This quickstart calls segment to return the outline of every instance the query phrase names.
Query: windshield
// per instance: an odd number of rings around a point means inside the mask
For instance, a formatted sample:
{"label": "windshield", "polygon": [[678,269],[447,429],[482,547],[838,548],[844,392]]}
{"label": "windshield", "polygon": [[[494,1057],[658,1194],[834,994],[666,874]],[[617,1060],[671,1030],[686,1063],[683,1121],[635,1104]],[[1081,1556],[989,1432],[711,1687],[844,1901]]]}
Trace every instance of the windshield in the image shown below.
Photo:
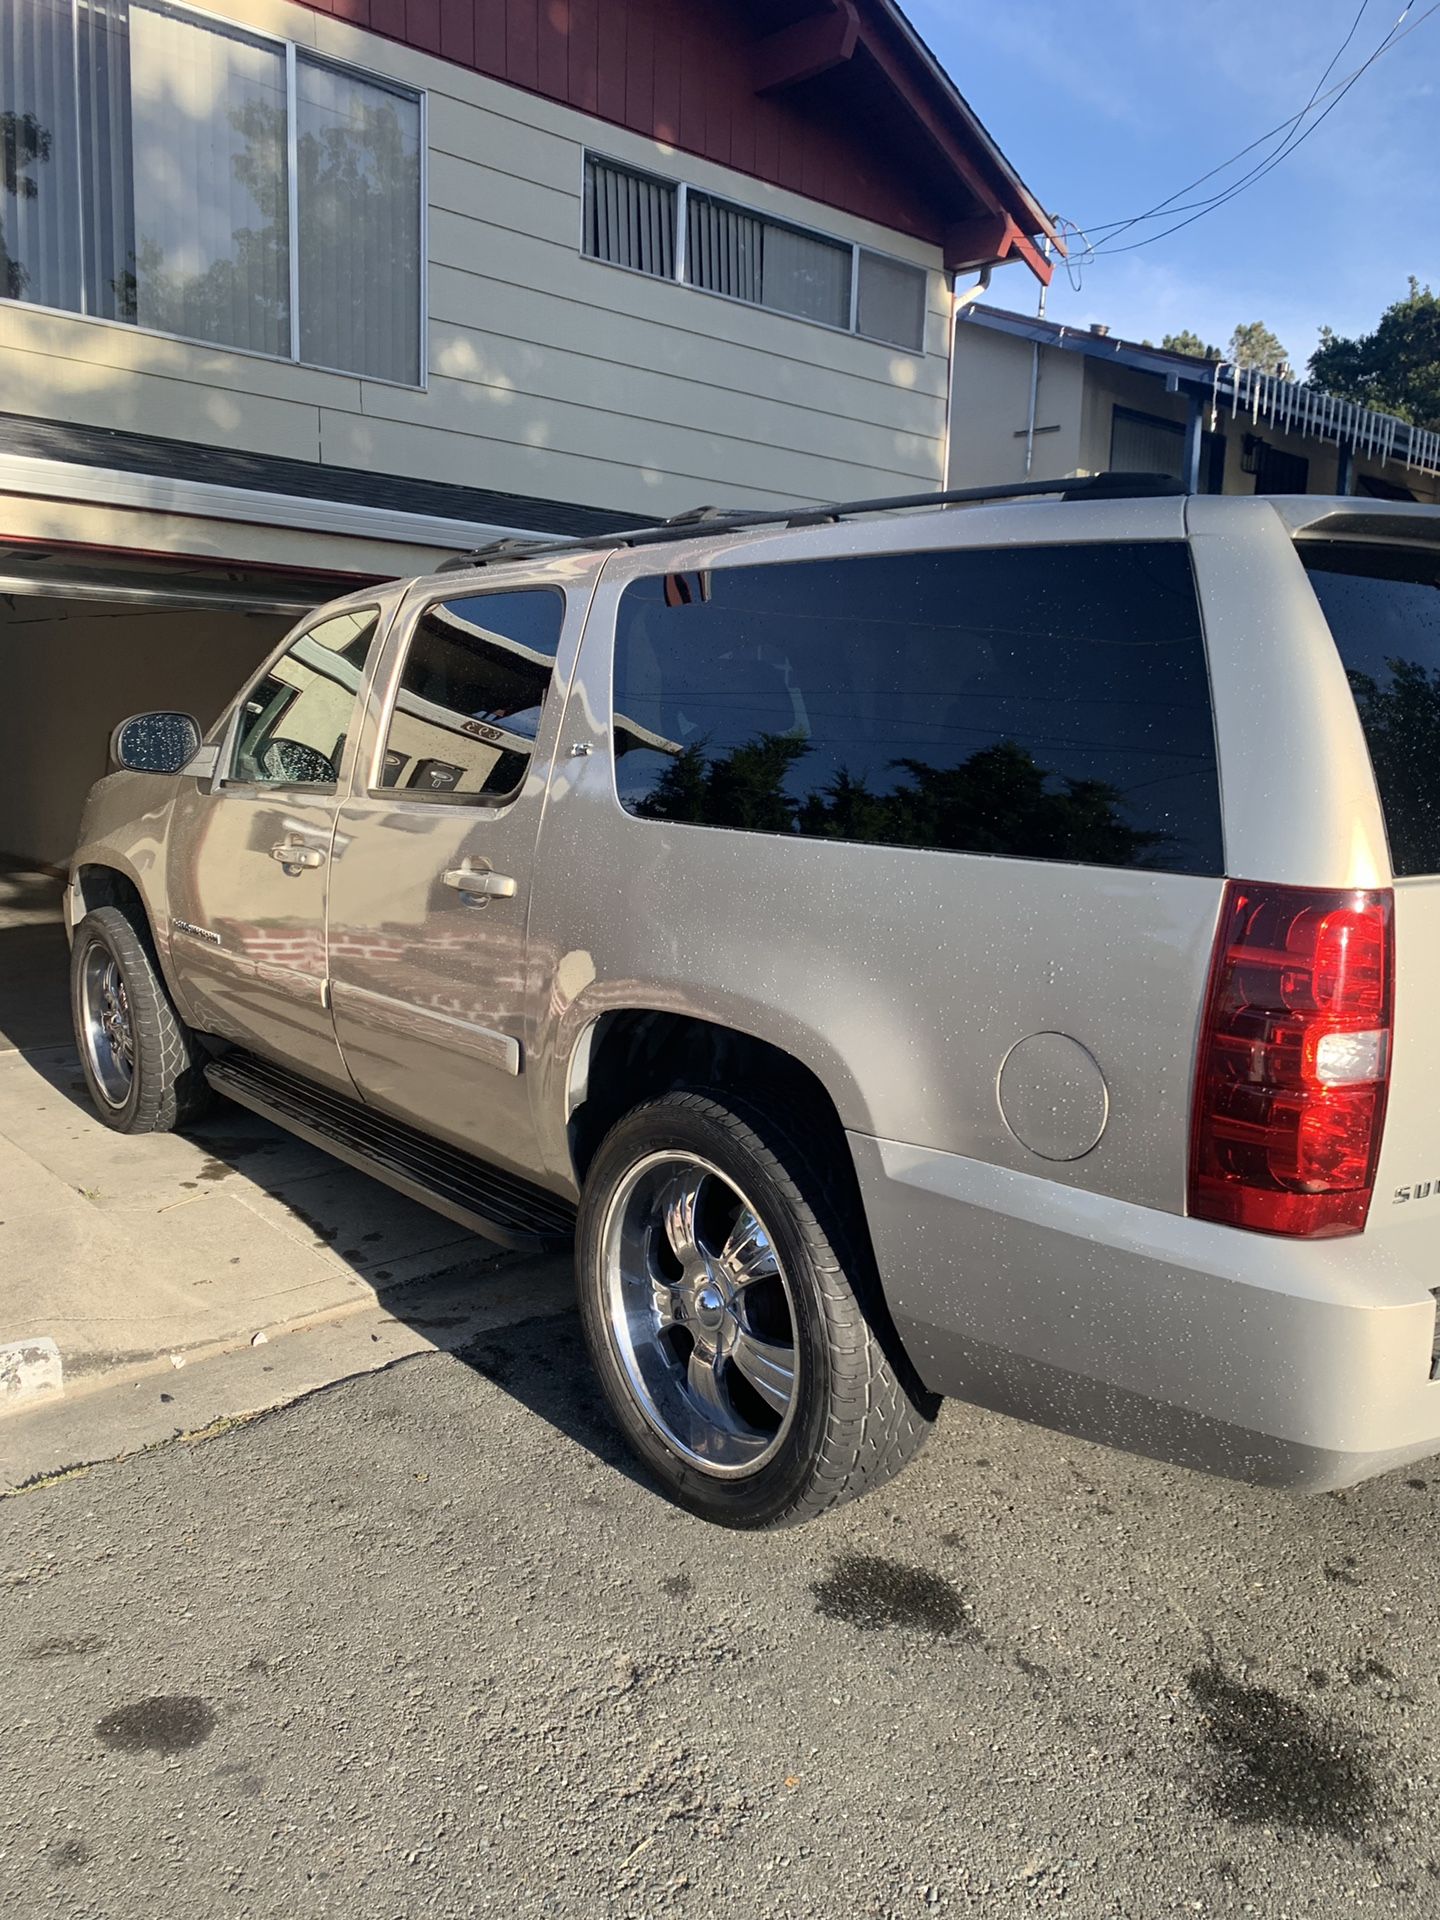
{"label": "windshield", "polygon": [[1369,748],[1386,821],[1394,873],[1399,877],[1440,874],[1440,548],[1392,548],[1328,542],[1301,546],[1301,554],[1346,669]]}

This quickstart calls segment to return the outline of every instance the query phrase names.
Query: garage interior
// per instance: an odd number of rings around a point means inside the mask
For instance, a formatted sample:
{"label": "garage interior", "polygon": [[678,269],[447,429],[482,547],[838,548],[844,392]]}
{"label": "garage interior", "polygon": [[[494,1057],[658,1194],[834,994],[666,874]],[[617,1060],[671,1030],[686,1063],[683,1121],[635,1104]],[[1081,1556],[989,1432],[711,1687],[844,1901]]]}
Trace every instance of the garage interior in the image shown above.
{"label": "garage interior", "polygon": [[211,565],[193,560],[126,559],[112,554],[0,548],[0,860],[16,867],[63,870],[73,850],[83,802],[92,783],[109,771],[108,745],[114,725],[137,711],[166,706],[192,713],[205,728],[277,642],[311,606],[362,583],[358,578]]}

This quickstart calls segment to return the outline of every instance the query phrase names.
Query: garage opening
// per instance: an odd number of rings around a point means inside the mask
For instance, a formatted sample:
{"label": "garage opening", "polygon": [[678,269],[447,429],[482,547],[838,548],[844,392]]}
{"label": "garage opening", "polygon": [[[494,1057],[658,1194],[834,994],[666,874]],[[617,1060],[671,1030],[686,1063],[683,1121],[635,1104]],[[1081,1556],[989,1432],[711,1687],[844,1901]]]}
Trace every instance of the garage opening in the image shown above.
{"label": "garage opening", "polygon": [[61,869],[71,856],[85,794],[108,770],[108,742],[115,724],[135,712],[158,706],[189,711],[206,727],[270,650],[309,608],[364,582],[356,578],[216,566],[191,559],[0,547],[0,858],[12,866]]}

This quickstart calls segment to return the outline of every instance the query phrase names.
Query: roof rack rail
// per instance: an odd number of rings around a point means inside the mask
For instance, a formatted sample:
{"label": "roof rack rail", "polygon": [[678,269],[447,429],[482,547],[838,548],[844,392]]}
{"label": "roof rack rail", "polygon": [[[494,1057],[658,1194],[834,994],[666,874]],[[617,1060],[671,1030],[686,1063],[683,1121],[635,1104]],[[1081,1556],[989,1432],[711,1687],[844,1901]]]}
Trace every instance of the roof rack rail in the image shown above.
{"label": "roof rack rail", "polygon": [[830,524],[852,517],[1032,497],[1057,496],[1064,500],[1093,500],[1183,496],[1188,491],[1181,481],[1162,474],[1115,472],[1068,480],[1031,481],[803,507],[727,510],[708,505],[690,509],[654,526],[599,536],[525,539],[509,536],[442,562],[435,572],[468,570],[517,559],[674,543],[704,533],[748,530],[764,526],[800,528]]}

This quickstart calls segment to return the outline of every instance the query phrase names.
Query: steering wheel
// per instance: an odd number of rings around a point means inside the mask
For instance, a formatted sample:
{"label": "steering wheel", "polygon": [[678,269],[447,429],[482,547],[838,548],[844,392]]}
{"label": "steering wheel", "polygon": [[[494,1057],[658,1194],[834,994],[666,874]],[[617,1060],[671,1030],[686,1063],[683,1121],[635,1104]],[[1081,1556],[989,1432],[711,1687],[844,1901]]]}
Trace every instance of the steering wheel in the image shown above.
{"label": "steering wheel", "polygon": [[275,736],[265,745],[259,757],[259,764],[265,779],[280,784],[311,785],[335,784],[338,770],[326,755],[310,745],[282,736]]}

